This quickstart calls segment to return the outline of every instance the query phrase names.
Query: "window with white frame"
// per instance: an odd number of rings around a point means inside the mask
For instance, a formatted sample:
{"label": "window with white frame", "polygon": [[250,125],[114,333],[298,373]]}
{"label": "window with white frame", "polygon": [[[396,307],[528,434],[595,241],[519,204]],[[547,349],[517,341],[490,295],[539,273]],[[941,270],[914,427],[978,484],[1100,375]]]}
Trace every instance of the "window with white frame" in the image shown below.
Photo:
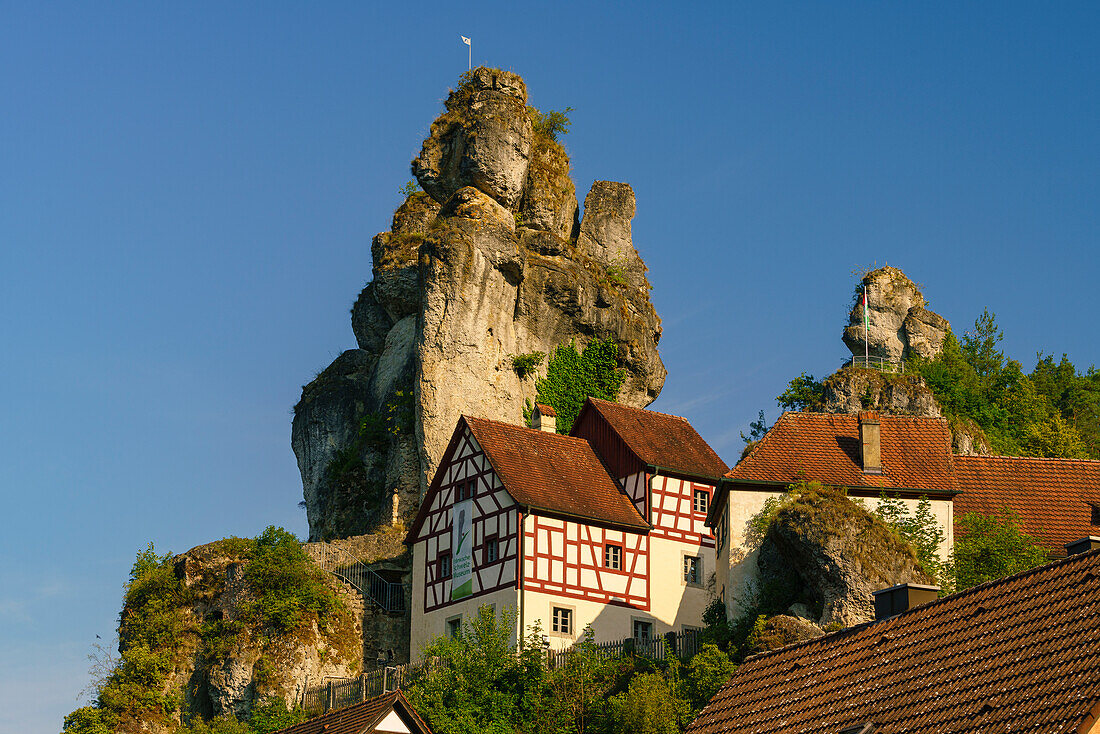
{"label": "window with white frame", "polygon": [[551,631],[558,634],[565,635],[570,635],[574,634],[574,626],[573,609],[566,607],[558,607],[556,606],[552,608],[552,616]]}
{"label": "window with white frame", "polygon": [[709,492],[704,489],[696,489],[693,494],[694,512],[701,514],[706,514],[709,506]]}
{"label": "window with white frame", "polygon": [[604,564],[605,568],[616,570],[621,570],[622,566],[622,546],[613,544],[605,544]]}

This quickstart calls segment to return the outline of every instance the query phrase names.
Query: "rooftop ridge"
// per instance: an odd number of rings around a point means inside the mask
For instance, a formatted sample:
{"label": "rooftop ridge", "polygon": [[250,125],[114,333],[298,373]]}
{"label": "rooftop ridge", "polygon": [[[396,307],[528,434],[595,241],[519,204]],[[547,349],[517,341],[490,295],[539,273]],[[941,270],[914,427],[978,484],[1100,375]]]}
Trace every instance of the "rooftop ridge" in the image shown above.
{"label": "rooftop ridge", "polygon": [[989,588],[1072,563],[1078,563],[1089,557],[1100,556],[1100,549],[1090,551],[1069,556],[1002,578],[988,581],[910,609],[883,620],[872,620],[807,640],[796,642],[777,649],[762,652],[745,658],[745,663],[772,655],[793,650],[797,648],[836,639],[845,634],[853,634],[881,622],[893,622],[916,613],[970,596]]}
{"label": "rooftop ridge", "polygon": [[680,420],[690,425],[690,422],[685,417],[677,415],[649,409],[648,407],[644,408],[639,408],[612,401],[608,401],[590,396],[586,398],[594,404],[601,403],[629,410],[643,412],[651,414],[659,415]]}
{"label": "rooftop ridge", "polygon": [[1055,457],[1041,457],[993,454],[986,455],[970,454],[952,454],[957,458],[961,457],[967,460],[1001,460],[1024,461],[1051,462],[1065,463],[1068,462],[1086,464],[1091,464],[1100,466],[1100,460],[1092,459],[1067,458]]}
{"label": "rooftop ridge", "polygon": [[[904,414],[893,414],[880,411],[868,411],[877,413],[879,419],[889,419],[893,420],[904,419],[922,421],[932,421],[948,423],[949,419],[943,416],[923,416]],[[813,417],[842,418],[849,418],[857,420],[859,417],[857,413],[830,413],[815,411],[798,411],[789,410],[783,411],[777,421],[789,414]]]}
{"label": "rooftop ridge", "polygon": [[543,431],[526,426],[493,419],[462,414],[460,418],[469,421],[483,422],[521,431],[527,431],[547,437],[554,437],[557,439],[567,439],[572,442],[579,442],[584,444],[590,446],[589,442],[585,439],[568,434],[554,433]]}

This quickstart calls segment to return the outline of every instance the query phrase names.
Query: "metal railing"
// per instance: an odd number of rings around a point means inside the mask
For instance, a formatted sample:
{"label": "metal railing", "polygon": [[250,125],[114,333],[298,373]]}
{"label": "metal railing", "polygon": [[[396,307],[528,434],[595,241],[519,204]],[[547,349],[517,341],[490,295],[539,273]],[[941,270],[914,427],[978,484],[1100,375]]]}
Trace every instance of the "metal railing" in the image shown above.
{"label": "metal railing", "polygon": [[311,686],[306,681],[300,702],[303,709],[310,714],[324,713],[336,709],[344,708],[381,694],[403,688],[412,677],[424,670],[430,670],[438,665],[438,660],[433,660],[386,667],[362,674],[355,678],[327,678],[317,685]]}
{"label": "metal railing", "polygon": [[904,364],[900,362],[896,362],[884,357],[874,356],[853,355],[850,359],[845,362],[845,367],[850,367],[872,369],[882,372],[896,374],[904,374]]}
{"label": "metal railing", "polygon": [[[696,655],[702,647],[702,639],[699,631],[691,630],[680,632],[671,632],[661,636],[642,638],[626,638],[621,640],[594,644],[597,657],[602,660],[634,656],[660,661],[670,652],[682,660],[688,660]],[[559,668],[567,665],[570,658],[575,652],[575,648],[571,647],[557,652],[548,652],[548,662],[550,669]]]}
{"label": "metal railing", "polygon": [[390,582],[368,566],[368,564],[336,546],[323,542],[305,544],[305,548],[307,553],[321,569],[333,575],[357,589],[363,596],[365,600],[373,603],[386,612],[405,612],[405,586],[399,582]]}

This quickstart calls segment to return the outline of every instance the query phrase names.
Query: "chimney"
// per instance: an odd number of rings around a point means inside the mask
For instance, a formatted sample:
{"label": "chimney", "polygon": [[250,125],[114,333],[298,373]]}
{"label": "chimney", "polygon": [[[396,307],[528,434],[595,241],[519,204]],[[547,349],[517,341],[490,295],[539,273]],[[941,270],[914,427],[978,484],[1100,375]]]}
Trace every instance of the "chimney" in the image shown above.
{"label": "chimney", "polygon": [[882,474],[880,430],[879,414],[875,412],[865,411],[858,414],[861,449],[862,469],[865,474]]}
{"label": "chimney", "polygon": [[535,404],[531,417],[531,428],[551,433],[556,433],[556,413],[552,407],[544,404]]}
{"label": "chimney", "polygon": [[1065,544],[1067,556],[1071,556],[1091,551],[1100,548],[1100,537],[1092,536],[1088,536],[1081,539]]}
{"label": "chimney", "polygon": [[873,592],[876,621],[886,619],[923,604],[937,600],[940,591],[940,587],[906,583]]}

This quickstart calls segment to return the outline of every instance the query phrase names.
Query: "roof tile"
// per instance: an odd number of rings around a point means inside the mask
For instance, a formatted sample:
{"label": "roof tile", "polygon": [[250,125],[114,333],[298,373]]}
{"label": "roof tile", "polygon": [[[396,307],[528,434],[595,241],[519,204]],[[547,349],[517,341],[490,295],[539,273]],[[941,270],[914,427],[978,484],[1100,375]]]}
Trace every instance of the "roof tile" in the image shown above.
{"label": "roof tile", "polygon": [[487,454],[492,465],[508,492],[519,504],[549,512],[610,523],[617,526],[644,530],[650,527],[608,472],[588,442],[580,438],[537,430],[486,419],[462,416],[478,443]]}
{"label": "roof tile", "polygon": [[950,734],[979,731],[1060,732],[1077,731],[1100,700],[1100,550],[1075,556],[956,594],[880,622],[864,624],[748,659],[707,705],[688,729],[689,734],[761,734],[765,732],[836,732],[873,721],[873,731],[918,734]]}
{"label": "roof tile", "polygon": [[863,474],[858,419],[856,415],[785,412],[745,458],[725,475],[732,480],[785,483],[803,480],[816,480],[828,485],[850,487],[874,487],[936,491],[957,491],[949,427],[945,419],[884,415],[880,417],[882,474]]}
{"label": "roof tile", "polygon": [[970,511],[993,515],[1006,507],[1018,514],[1026,530],[1056,554],[1064,552],[1064,544],[1098,532],[1098,528],[1091,524],[1092,505],[1100,505],[1100,461],[997,456],[959,456],[954,457],[961,493],[954,501],[954,514],[957,520]]}
{"label": "roof tile", "polygon": [[727,472],[728,467],[691,425],[687,420],[681,417],[597,399],[589,397],[588,402],[608,423],[639,459],[646,463],[688,475],[703,478],[719,478]]}

